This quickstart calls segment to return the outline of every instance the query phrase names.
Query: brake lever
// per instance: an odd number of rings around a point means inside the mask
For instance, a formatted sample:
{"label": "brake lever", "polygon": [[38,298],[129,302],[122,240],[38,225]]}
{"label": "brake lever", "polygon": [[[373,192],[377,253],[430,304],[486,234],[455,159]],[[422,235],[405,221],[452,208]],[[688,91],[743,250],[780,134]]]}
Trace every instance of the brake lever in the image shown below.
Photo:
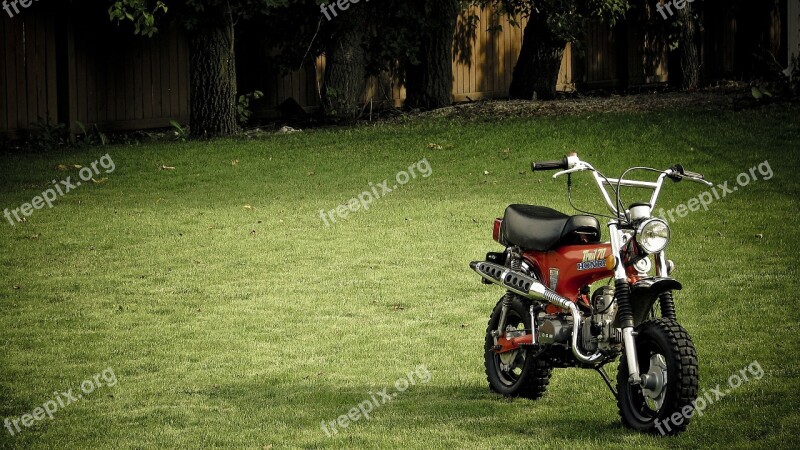
{"label": "brake lever", "polygon": [[704,179],[697,178],[691,177],[682,177],[685,179],[696,182],[702,184],[704,184],[709,187],[713,187],[714,185],[715,184]]}
{"label": "brake lever", "polygon": [[585,167],[574,167],[574,168],[557,172],[551,177],[554,178],[554,179],[564,175],[566,175],[585,170]]}

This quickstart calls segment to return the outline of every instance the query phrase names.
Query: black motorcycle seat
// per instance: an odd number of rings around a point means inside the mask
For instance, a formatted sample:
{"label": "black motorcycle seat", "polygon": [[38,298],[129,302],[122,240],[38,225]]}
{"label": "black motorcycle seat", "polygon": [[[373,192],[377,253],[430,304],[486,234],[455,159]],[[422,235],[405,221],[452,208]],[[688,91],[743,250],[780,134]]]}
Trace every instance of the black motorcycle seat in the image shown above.
{"label": "black motorcycle seat", "polygon": [[539,206],[515,204],[507,207],[500,229],[501,244],[514,245],[528,251],[548,251],[560,245],[577,244],[591,244],[600,242],[601,235],[599,222],[595,217],[587,215],[580,215],[570,216],[550,208]]}

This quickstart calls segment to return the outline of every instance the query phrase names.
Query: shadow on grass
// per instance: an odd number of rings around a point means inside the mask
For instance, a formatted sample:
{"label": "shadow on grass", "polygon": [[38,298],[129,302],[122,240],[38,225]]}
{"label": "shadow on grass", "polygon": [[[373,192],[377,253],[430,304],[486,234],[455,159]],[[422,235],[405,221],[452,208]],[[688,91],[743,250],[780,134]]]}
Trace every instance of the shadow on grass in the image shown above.
{"label": "shadow on grass", "polygon": [[[258,418],[272,424],[271,431],[277,436],[288,434],[301,441],[294,444],[314,447],[344,438],[349,445],[374,445],[391,437],[403,436],[464,443],[491,440],[506,442],[508,438],[521,438],[551,442],[585,440],[612,443],[633,432],[624,429],[617,418],[615,401],[608,395],[595,399],[598,408],[579,409],[566,391],[550,393],[543,400],[507,399],[478,386],[440,386],[435,377],[429,383],[411,386],[404,392],[398,392],[392,384],[371,386],[347,384],[340,386],[324,381],[305,380],[297,383],[269,379],[224,385],[208,395],[209,400],[232,406],[248,417]],[[334,433],[329,424],[374,395],[380,405],[373,408],[367,421],[363,417]],[[399,394],[384,403],[379,393],[385,386],[387,395]],[[324,420],[332,437],[327,435],[322,426]]]}

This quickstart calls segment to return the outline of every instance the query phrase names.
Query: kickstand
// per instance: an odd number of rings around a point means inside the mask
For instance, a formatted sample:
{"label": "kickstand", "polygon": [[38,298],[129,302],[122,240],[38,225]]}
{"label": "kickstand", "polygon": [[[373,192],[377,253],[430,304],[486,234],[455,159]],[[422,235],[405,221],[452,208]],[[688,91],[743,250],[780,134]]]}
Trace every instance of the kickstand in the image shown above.
{"label": "kickstand", "polygon": [[601,367],[596,367],[595,369],[600,375],[603,379],[605,383],[613,395],[616,400],[618,398],[618,394],[617,392],[612,385],[610,380],[606,372],[605,371],[603,366],[599,366]]}

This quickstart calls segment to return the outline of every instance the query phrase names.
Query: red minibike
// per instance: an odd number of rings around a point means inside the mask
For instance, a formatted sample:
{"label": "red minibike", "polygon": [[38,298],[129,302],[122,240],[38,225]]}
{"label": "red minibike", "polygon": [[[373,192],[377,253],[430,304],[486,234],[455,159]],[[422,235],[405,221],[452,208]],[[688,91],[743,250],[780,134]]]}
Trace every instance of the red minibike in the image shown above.
{"label": "red minibike", "polygon": [[[588,213],[570,216],[546,207],[527,205],[509,205],[503,217],[494,221],[493,239],[505,247],[505,251],[488,253],[485,261],[474,261],[470,265],[483,279],[484,283],[502,286],[506,290],[491,314],[485,338],[485,369],[490,389],[505,396],[538,399],[546,392],[553,368],[577,367],[597,370],[617,400],[622,423],[627,427],[646,432],[676,434],[685,430],[693,411],[698,389],[698,364],[696,351],[688,332],[677,322],[673,292],[681,289],[681,284],[670,276],[675,264],[666,258],[665,250],[670,240],[670,229],[665,220],[652,216],[663,182],[668,178],[674,181],[689,180],[712,186],[701,174],[686,171],[678,164],[667,170],[639,167],[628,168],[619,178],[608,178],[574,153],[561,160],[531,164],[534,171],[559,170],[552,178],[568,175],[568,190],[571,205],[571,173],[590,171],[610,211],[609,215]],[[652,190],[649,202],[624,205],[620,193],[623,187]],[[659,174],[655,182],[624,179],[632,170]],[[615,388],[603,367],[618,358],[619,363]],[[610,242],[601,242],[601,226],[596,216],[607,217]],[[590,285],[609,280],[592,292]]]}

